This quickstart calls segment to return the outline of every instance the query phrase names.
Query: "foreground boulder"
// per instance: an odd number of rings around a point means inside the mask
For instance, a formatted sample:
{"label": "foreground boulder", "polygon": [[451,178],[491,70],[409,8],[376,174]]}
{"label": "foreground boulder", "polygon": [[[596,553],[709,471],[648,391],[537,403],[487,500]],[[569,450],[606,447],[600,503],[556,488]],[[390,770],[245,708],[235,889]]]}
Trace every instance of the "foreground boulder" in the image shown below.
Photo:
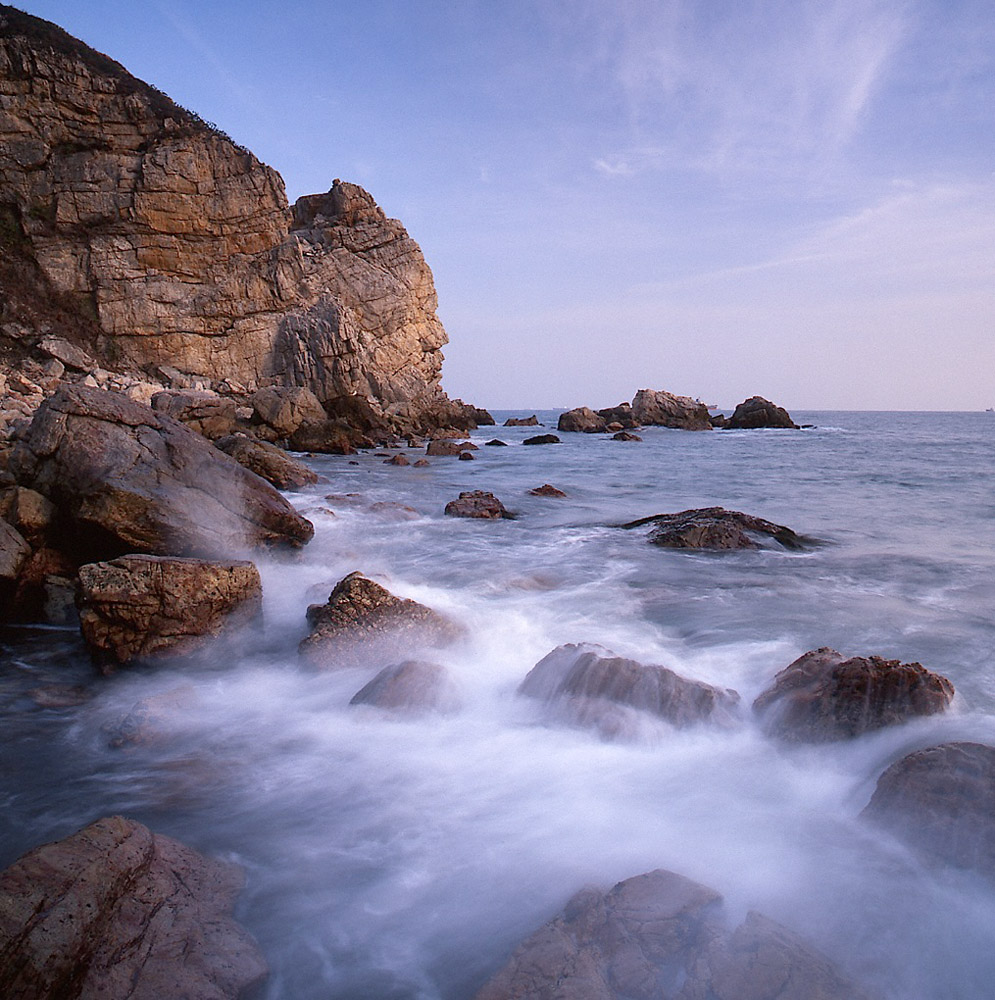
{"label": "foreground boulder", "polygon": [[215,441],[215,446],[255,474],[266,480],[278,489],[290,491],[299,490],[318,481],[318,475],[305,465],[271,443],[257,440],[245,434],[232,434]]}
{"label": "foreground boulder", "polygon": [[444,510],[445,515],[457,517],[485,519],[494,519],[509,518],[513,516],[506,510],[501,501],[489,492],[476,490],[460,492],[458,499],[448,502]]}
{"label": "foreground boulder", "polygon": [[742,512],[726,510],[719,507],[686,510],[678,513],[653,515],[620,525],[624,530],[654,524],[647,538],[653,544],[668,548],[725,550],[732,549],[755,549],[763,547],[761,542],[770,539],[785,548],[794,550],[805,548],[805,540],[791,529]]}
{"label": "foreground boulder", "polygon": [[231,632],[256,618],[261,610],[262,590],[258,571],[251,562],[216,563],[198,559],[144,555],[128,555],[112,561],[83,565],[79,569],[80,589],[78,601],[81,631],[96,661],[107,668],[135,661],[188,653],[225,632]]}
{"label": "foreground boulder", "polygon": [[78,386],[65,386],[43,404],[11,457],[11,467],[19,481],[49,498],[66,522],[65,546],[86,558],[104,559],[132,551],[174,555],[221,555],[245,546],[274,545],[302,546],[313,536],[313,529],[275,489],[182,424],[120,394]]}
{"label": "foreground boulder", "polygon": [[459,706],[459,697],[454,684],[444,667],[434,663],[414,660],[406,660],[400,663],[385,667],[350,700],[350,705],[366,705],[404,714],[420,714],[429,712],[448,713],[455,711]]}
{"label": "foreground boulder", "polygon": [[953,699],[954,687],[947,678],[931,672],[918,663],[905,664],[877,656],[849,658],[827,646],[804,654],[775,676],[773,684],[753,702],[753,711],[760,716],[765,730],[783,740],[794,742],[823,742],[849,738],[920,716],[932,715],[944,711]]}
{"label": "foreground boulder", "polygon": [[96,821],[72,837],[32,850],[0,875],[0,996],[36,1000],[158,1000],[165,998],[232,999],[265,975],[267,969],[254,941],[230,916],[244,879],[239,868],[203,856],[179,842],[119,816]]}
{"label": "foreground boulder", "polygon": [[892,764],[880,777],[871,801],[861,815],[896,835],[933,860],[982,873],[990,879],[995,879],[995,747],[971,742],[953,742],[917,751]]}
{"label": "foreground boulder", "polygon": [[402,659],[417,649],[447,645],[462,636],[462,629],[440,614],[412,600],[398,598],[383,587],[355,571],[337,583],[326,604],[309,606],[306,616],[313,631],[299,644],[299,651],[306,664],[323,669],[366,666],[379,668]]}
{"label": "foreground boulder", "polygon": [[737,405],[733,414],[720,425],[725,429],[742,429],[781,428],[798,429],[798,425],[794,423],[787,411],[762,397],[754,396]]}
{"label": "foreground boulder", "polygon": [[646,713],[680,728],[704,722],[730,723],[739,704],[739,694],[684,678],[664,666],[648,665],[616,656],[604,647],[587,643],[560,645],[535,665],[519,687],[517,693],[543,700],[555,716],[570,724],[594,728],[607,738],[631,735],[638,726],[638,719],[632,719],[632,711]]}
{"label": "foreground boulder", "polygon": [[585,889],[569,900],[562,913],[523,942],[493,979],[477,993],[475,1000],[866,1000],[866,995],[821,954],[784,927],[752,912],[732,935],[725,931],[718,892],[670,871],[657,870],[617,883],[609,892]]}
{"label": "foreground boulder", "polygon": [[649,426],[660,426],[688,430],[712,430],[707,406],[696,400],[664,391],[641,389],[636,394],[632,402],[631,417],[636,425]]}
{"label": "foreground boulder", "polygon": [[562,413],[558,420],[557,429],[562,432],[573,432],[594,433],[603,432],[608,424],[604,418],[588,407],[579,407]]}

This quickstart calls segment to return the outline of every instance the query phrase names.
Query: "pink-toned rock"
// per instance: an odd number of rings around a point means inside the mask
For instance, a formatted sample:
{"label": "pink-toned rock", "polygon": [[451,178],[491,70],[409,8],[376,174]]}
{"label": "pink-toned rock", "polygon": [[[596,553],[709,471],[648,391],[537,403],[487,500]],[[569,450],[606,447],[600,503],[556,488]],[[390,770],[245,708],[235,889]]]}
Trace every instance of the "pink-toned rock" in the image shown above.
{"label": "pink-toned rock", "polygon": [[400,663],[385,667],[351,699],[350,705],[366,705],[406,714],[417,714],[429,712],[448,713],[455,711],[461,702],[454,684],[445,668],[435,663],[413,660],[406,660]]}
{"label": "pink-toned rock", "polygon": [[314,471],[273,444],[252,438],[245,434],[233,434],[215,441],[215,446],[236,460],[243,466],[270,483],[278,489],[290,491],[299,490],[318,481],[318,476]]}
{"label": "pink-toned rock", "polygon": [[676,395],[665,391],[642,389],[636,393],[631,405],[631,419],[636,425],[649,426],[661,426],[678,429],[693,430],[712,430],[707,406],[689,397]]}
{"label": "pink-toned rock", "polygon": [[563,491],[550,484],[544,484],[541,486],[530,490],[528,494],[536,496],[562,498],[568,495]]}
{"label": "pink-toned rock", "polygon": [[511,517],[510,513],[506,510],[500,500],[489,492],[476,490],[460,492],[458,499],[448,502],[443,512],[448,516],[482,519],[498,519]]}

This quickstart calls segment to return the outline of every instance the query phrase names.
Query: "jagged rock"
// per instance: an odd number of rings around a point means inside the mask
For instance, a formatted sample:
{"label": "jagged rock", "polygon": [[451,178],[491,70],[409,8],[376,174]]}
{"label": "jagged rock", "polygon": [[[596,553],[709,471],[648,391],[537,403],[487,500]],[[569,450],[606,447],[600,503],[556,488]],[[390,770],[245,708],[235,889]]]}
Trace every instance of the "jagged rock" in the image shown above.
{"label": "jagged rock", "polygon": [[524,941],[501,970],[476,995],[475,1000],[867,1000],[867,995],[843,976],[830,961],[785,928],[753,912],[731,936],[724,928],[719,893],[670,871],[660,869],[619,882],[609,891],[583,889],[568,902],[562,913]]}
{"label": "jagged rock", "polygon": [[485,443],[485,446],[499,447],[503,447],[507,446],[507,443],[499,439],[493,439]]}
{"label": "jagged rock", "polygon": [[799,429],[786,410],[759,396],[754,396],[737,405],[733,414],[721,426],[726,429],[786,428]]}
{"label": "jagged rock", "polygon": [[[478,427],[487,426],[495,426],[495,421],[492,415],[485,409],[471,406],[468,404],[462,404],[466,409],[468,415]],[[461,399],[454,402],[462,403]]]}
{"label": "jagged rock", "polygon": [[155,394],[152,399],[152,409],[170,416],[211,440],[231,435],[236,430],[236,402],[211,391],[199,390],[167,390]]}
{"label": "jagged rock", "polygon": [[711,430],[707,406],[698,401],[685,396],[675,395],[665,391],[642,389],[636,393],[632,403],[631,417],[636,425],[657,426],[689,430]]}
{"label": "jagged rock", "polygon": [[916,751],[893,764],[879,777],[872,799],[861,815],[909,843],[929,859],[979,872],[995,880],[995,747],[971,742],[953,742]]}
{"label": "jagged rock", "polygon": [[538,426],[539,423],[535,414],[534,414],[526,418],[515,418],[513,417],[506,419],[503,426],[509,427],[520,426]]}
{"label": "jagged rock", "polygon": [[613,434],[612,440],[626,442],[640,442],[643,440],[639,435],[626,431],[622,430]]}
{"label": "jagged rock", "polygon": [[501,502],[492,493],[477,490],[460,492],[458,499],[448,502],[443,513],[449,516],[484,519],[496,519],[512,517]]}
{"label": "jagged rock", "polygon": [[318,481],[318,474],[271,443],[259,441],[244,434],[234,434],[215,441],[215,446],[233,458],[243,466],[281,490],[299,490]]}
{"label": "jagged rock", "polygon": [[307,664],[322,669],[360,666],[381,667],[411,653],[419,647],[437,647],[449,644],[462,635],[462,629],[440,614],[414,601],[396,597],[383,587],[355,571],[337,583],[325,605],[310,605],[306,615],[313,631],[299,644],[299,652]]}
{"label": "jagged rock", "polygon": [[558,420],[557,429],[562,432],[573,432],[596,433],[603,432],[606,428],[606,422],[604,418],[588,407],[578,407],[562,413]]}
{"label": "jagged rock", "polygon": [[714,414],[710,414],[709,418],[713,428],[723,428],[728,425],[729,419],[723,414],[718,413]]}
{"label": "jagged rock", "polygon": [[478,450],[476,445],[469,441],[456,441],[449,439],[438,439],[430,442],[425,453],[429,456],[444,457],[459,456],[462,452]]}
{"label": "jagged rock", "polygon": [[651,543],[663,547],[686,549],[754,549],[762,547],[758,539],[770,538],[785,548],[795,550],[805,548],[806,540],[788,528],[751,515],[718,507],[688,510],[673,514],[653,515],[620,525],[623,529],[631,529],[653,523],[654,527],[647,537]]}
{"label": "jagged rock", "polygon": [[289,437],[287,445],[296,451],[346,455],[355,453],[358,447],[368,448],[373,446],[373,442],[362,434],[357,432],[341,419],[327,419],[319,423],[304,423]]}
{"label": "jagged rock", "polygon": [[60,337],[45,336],[38,343],[38,349],[67,367],[81,371],[90,372],[97,366],[96,361],[87,353],[65,339]]}
{"label": "jagged rock", "polygon": [[4,520],[0,520],[0,596],[5,596],[6,603],[23,566],[31,554],[31,547],[15,528]]}
{"label": "jagged rock", "polygon": [[55,507],[46,497],[33,490],[15,486],[7,489],[0,496],[0,515],[16,528],[28,543],[36,547],[44,544],[52,528],[55,515]]}
{"label": "jagged rock", "polygon": [[597,729],[604,736],[610,738],[628,735],[632,727],[629,709],[647,713],[681,728],[704,722],[727,724],[733,720],[739,701],[738,693],[684,678],[664,666],[648,665],[616,656],[609,650],[592,643],[560,645],[536,664],[519,687],[518,693],[544,701],[555,716],[569,723]]}
{"label": "jagged rock", "polygon": [[21,483],[47,496],[75,530],[65,538],[65,549],[92,560],[114,557],[130,550],[159,554],[200,555],[225,554],[246,545],[301,545],[310,540],[314,529],[272,487],[183,425],[119,394],[67,385],[42,405],[26,434],[17,442],[10,465]]}
{"label": "jagged rock", "polygon": [[406,660],[401,663],[385,667],[350,700],[350,705],[365,705],[412,714],[428,712],[450,713],[459,708],[459,698],[455,686],[444,667],[434,663],[412,660]]}
{"label": "jagged rock", "polygon": [[544,484],[541,486],[530,490],[529,494],[534,496],[555,497],[564,497],[568,494],[550,484]]}
{"label": "jagged rock", "polygon": [[258,420],[272,428],[279,437],[288,438],[303,425],[324,422],[328,415],[313,392],[304,387],[280,387],[273,386],[260,389],[250,398],[254,414]]}
{"label": "jagged rock", "polygon": [[606,423],[606,430],[615,431],[626,429],[632,429],[639,426],[632,413],[632,405],[628,402],[622,402],[618,406],[599,410],[596,412]]}
{"label": "jagged rock", "polygon": [[43,546],[33,552],[21,567],[10,609],[10,619],[22,622],[44,622],[52,624],[64,624],[72,622],[76,617],[75,607],[77,564],[62,552]]}
{"label": "jagged rock", "polygon": [[0,995],[27,1000],[162,1000],[166,997],[231,1000],[266,974],[266,966],[252,938],[231,918],[234,902],[244,882],[239,867],[205,857],[180,843],[121,816],[99,820],[71,837],[34,849],[0,874]]}
{"label": "jagged rock", "polygon": [[225,632],[232,633],[257,617],[261,609],[262,590],[258,571],[251,562],[216,563],[198,559],[141,555],[129,555],[107,562],[80,566],[79,614],[82,634],[97,662],[108,669],[137,660],[144,661],[191,652]]}
{"label": "jagged rock", "polygon": [[539,435],[528,438],[523,441],[523,445],[543,445],[561,443],[559,438],[553,434],[545,434],[543,435]]}
{"label": "jagged rock", "polygon": [[775,676],[774,683],[753,702],[753,711],[760,715],[766,731],[784,740],[794,742],[822,742],[848,738],[914,718],[944,712],[954,696],[954,687],[947,678],[929,671],[918,663],[905,664],[876,656],[848,658],[833,649],[823,647],[804,654]]}

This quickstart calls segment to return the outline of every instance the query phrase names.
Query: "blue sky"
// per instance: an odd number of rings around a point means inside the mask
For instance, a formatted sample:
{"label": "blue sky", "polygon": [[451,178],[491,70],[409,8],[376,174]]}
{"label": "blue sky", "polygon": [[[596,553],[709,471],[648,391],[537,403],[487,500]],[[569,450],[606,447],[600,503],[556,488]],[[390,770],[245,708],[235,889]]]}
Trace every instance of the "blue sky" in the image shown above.
{"label": "blue sky", "polygon": [[495,408],[615,404],[643,387],[664,388],[728,406],[758,392],[790,408],[973,409],[995,406],[995,10],[988,0],[612,0],[281,0],[33,0],[21,7],[59,24],[227,131],[283,175],[290,198],[327,189],[335,176],[362,184],[420,242],[435,276],[449,343],[442,381],[449,394]]}

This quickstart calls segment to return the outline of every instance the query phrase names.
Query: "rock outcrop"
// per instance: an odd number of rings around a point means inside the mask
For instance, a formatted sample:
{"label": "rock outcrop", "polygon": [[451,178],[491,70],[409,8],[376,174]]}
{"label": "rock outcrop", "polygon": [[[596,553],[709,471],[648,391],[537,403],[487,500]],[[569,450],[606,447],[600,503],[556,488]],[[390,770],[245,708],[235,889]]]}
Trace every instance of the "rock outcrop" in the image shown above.
{"label": "rock outcrop", "polygon": [[0,874],[0,996],[38,1000],[161,1000],[165,997],[232,1000],[267,973],[255,942],[230,916],[244,877],[237,867],[204,857],[179,842],[120,816],[97,821],[69,838],[34,849]]}
{"label": "rock outcrop", "polygon": [[119,394],[75,386],[62,388],[42,405],[11,456],[11,467],[21,483],[48,497],[64,522],[63,547],[85,560],[99,561],[133,551],[170,555],[227,555],[247,545],[301,545],[310,540],[314,530],[274,488],[177,421]]}
{"label": "rock outcrop", "polygon": [[[0,352],[15,363],[19,404],[27,415],[63,376],[85,377],[109,388],[125,389],[118,376],[175,389],[213,389],[241,398],[263,386],[306,386],[323,403],[338,398],[361,398],[398,429],[473,425],[482,412],[446,397],[439,385],[445,332],[437,317],[433,278],[416,242],[358,186],[336,181],[327,193],[302,198],[290,209],[280,176],[211,125],[55,26],[10,7],[0,5],[0,244],[0,280],[5,296]],[[58,329],[68,347],[45,355],[38,343],[50,328]]]}
{"label": "rock outcrop", "polygon": [[918,663],[903,663],[878,657],[847,657],[827,646],[804,654],[775,676],[773,684],[754,701],[753,709],[769,733],[789,742],[824,742],[855,737],[867,732],[946,710],[954,695],[954,687],[947,678],[929,671]]}
{"label": "rock outcrop", "polygon": [[557,431],[566,432],[598,433],[606,430],[607,423],[603,417],[588,407],[578,407],[565,412],[558,417]]}
{"label": "rock outcrop", "polygon": [[636,394],[632,402],[631,417],[636,425],[647,426],[661,426],[671,428],[689,430],[711,430],[707,406],[696,400],[664,391],[641,389]]}
{"label": "rock outcrop", "polygon": [[449,501],[445,506],[444,513],[449,516],[480,519],[499,519],[512,517],[498,498],[491,493],[484,491],[462,491],[456,500]]}
{"label": "rock outcrop", "polygon": [[507,427],[528,426],[538,426],[539,422],[535,414],[533,414],[525,418],[520,418],[510,417],[505,420],[503,426]]}
{"label": "rock outcrop", "polygon": [[720,550],[761,548],[764,541],[770,540],[787,549],[795,550],[805,548],[806,540],[788,528],[742,512],[726,510],[720,507],[687,510],[672,514],[653,515],[620,525],[624,529],[631,529],[651,524],[655,525],[647,537],[652,544],[667,548]]}
{"label": "rock outcrop", "polygon": [[544,434],[527,438],[523,441],[523,445],[544,445],[561,443],[560,439],[555,434]]}
{"label": "rock outcrop", "polygon": [[733,414],[720,424],[723,429],[798,428],[786,410],[760,396],[753,396],[737,405]]}
{"label": "rock outcrop", "polygon": [[475,1000],[866,1000],[867,995],[827,958],[789,930],[754,912],[731,934],[725,930],[719,893],[671,871],[657,870],[618,883],[609,892],[585,889],[569,900],[562,913],[523,942],[493,979],[476,994]]}
{"label": "rock outcrop", "polygon": [[216,563],[198,559],[129,554],[110,562],[87,564],[80,567],[79,611],[81,631],[96,661],[107,670],[137,660],[143,661],[189,653],[225,632],[232,633],[257,617],[261,609],[262,592],[259,574],[252,562]]}
{"label": "rock outcrop", "polygon": [[928,859],[979,872],[995,881],[995,747],[971,742],[954,742],[919,750],[892,764],[880,777],[871,800],[861,815],[912,845]]}

